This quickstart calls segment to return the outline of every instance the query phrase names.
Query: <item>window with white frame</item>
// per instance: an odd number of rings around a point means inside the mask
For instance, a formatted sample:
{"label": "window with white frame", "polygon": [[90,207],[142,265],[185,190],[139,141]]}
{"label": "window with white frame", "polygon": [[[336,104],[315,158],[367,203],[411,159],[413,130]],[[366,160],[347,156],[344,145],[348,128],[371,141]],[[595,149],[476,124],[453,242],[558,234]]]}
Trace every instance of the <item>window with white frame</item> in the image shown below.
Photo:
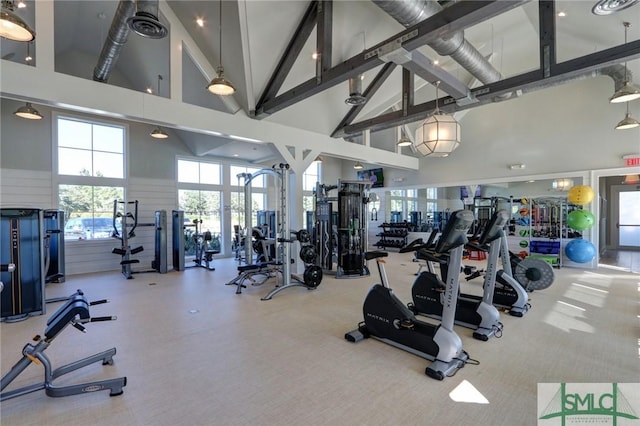
{"label": "window with white frame", "polygon": [[55,155],[55,164],[58,199],[58,208],[65,212],[64,238],[68,241],[73,240],[86,240],[110,238],[113,232],[113,205],[115,200],[123,199],[126,175],[125,158],[126,136],[126,126],[116,124],[67,116],[57,115],[54,121]]}
{"label": "window with white frame", "polygon": [[[231,196],[231,223],[244,229],[245,221],[244,190],[246,179],[241,175],[253,175],[262,169],[236,165],[230,165],[230,186],[237,186],[237,191],[232,191]],[[252,178],[250,182],[251,187],[252,201],[251,209],[252,213],[252,224],[257,226],[257,212],[266,209],[266,175],[259,175]]]}
{"label": "window with white frame", "polygon": [[418,192],[414,189],[410,189],[406,190],[389,190],[390,221],[395,222],[407,221],[410,220],[410,212],[416,212],[419,210],[418,205]]}
{"label": "window with white frame", "polygon": [[313,192],[316,187],[316,183],[321,181],[321,162],[317,161],[313,161],[305,171],[303,175],[303,209],[305,213],[303,220],[305,227],[307,223],[306,218],[308,212],[313,211],[314,207],[314,197]]}
{"label": "window with white frame", "polygon": [[[178,209],[183,210],[186,224],[197,224],[199,233],[211,232],[213,239],[210,245],[210,249],[221,250],[221,241],[220,237],[222,228],[221,201],[221,164],[214,162],[181,159],[177,161],[178,190]],[[195,231],[195,227],[186,227],[185,254],[191,255],[190,235]]]}

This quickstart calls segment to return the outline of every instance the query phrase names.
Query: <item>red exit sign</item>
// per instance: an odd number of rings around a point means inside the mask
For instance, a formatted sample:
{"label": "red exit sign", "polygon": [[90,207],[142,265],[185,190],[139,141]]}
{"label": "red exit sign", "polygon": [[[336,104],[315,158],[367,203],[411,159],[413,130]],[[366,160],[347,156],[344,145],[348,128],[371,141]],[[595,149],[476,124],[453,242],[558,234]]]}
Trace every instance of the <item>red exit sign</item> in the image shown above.
{"label": "red exit sign", "polygon": [[636,157],[632,158],[627,158],[626,161],[626,166],[640,166],[640,157]]}

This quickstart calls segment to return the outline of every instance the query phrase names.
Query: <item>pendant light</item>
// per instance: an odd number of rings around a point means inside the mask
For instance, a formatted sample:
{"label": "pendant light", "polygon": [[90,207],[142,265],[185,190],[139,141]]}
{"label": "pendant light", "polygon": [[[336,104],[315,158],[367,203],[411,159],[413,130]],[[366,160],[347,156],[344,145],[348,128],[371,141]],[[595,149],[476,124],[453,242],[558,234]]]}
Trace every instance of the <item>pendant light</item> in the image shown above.
{"label": "pendant light", "polygon": [[629,110],[629,102],[627,102],[626,105],[626,113],[625,118],[618,123],[615,127],[616,130],[630,129],[633,128],[640,126],[640,122],[639,122],[630,115]]}
{"label": "pendant light", "polygon": [[427,118],[418,128],[416,132],[415,147],[423,156],[446,157],[458,147],[460,143],[460,125],[452,115],[444,114],[440,114],[438,103],[438,91],[440,82],[436,81],[436,108],[434,114]]}
{"label": "pendant light", "polygon": [[397,141],[396,146],[399,147],[404,147],[412,145],[412,141],[407,137],[403,127],[400,128],[401,135],[400,139]]}
{"label": "pendant light", "polygon": [[24,106],[19,107],[14,113],[16,116],[27,119],[35,120],[39,120],[44,117],[33,107],[31,103],[27,102]]}
{"label": "pendant light", "polygon": [[[156,139],[166,139],[170,136],[159,126],[157,126],[150,134],[150,136]],[[158,86],[157,95],[160,96],[160,81],[163,79],[161,75],[158,75],[158,81],[157,88]]]}
{"label": "pendant light", "polygon": [[19,42],[29,42],[35,39],[35,32],[17,15],[13,12],[15,8],[15,2],[10,0],[2,0],[2,5],[0,13],[0,37]]}
{"label": "pendant light", "polygon": [[[622,87],[616,91],[610,99],[610,103],[617,103],[628,102],[640,98],[640,88],[633,84],[628,81],[627,72],[627,63],[625,60],[624,67],[625,65],[624,74],[624,83]],[[625,45],[627,42],[627,31],[631,24],[628,22],[623,22],[625,29]]]}
{"label": "pendant light", "polygon": [[235,88],[231,82],[224,77],[224,69],[222,63],[222,0],[219,0],[219,36],[220,58],[220,63],[217,69],[217,77],[213,78],[207,87],[210,92],[214,94],[224,96],[231,95],[235,92]]}
{"label": "pendant light", "polygon": [[356,170],[362,170],[364,167],[361,162],[357,161],[356,162],[353,167]]}

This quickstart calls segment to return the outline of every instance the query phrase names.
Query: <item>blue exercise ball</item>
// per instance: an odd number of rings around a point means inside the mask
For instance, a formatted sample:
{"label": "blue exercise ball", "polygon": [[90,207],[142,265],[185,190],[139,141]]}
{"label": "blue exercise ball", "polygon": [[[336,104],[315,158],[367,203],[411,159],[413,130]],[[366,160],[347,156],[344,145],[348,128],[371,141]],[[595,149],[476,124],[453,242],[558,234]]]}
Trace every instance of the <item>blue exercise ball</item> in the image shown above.
{"label": "blue exercise ball", "polygon": [[589,241],[582,239],[574,239],[567,244],[565,248],[565,253],[568,259],[574,262],[579,263],[585,263],[589,262],[595,258],[596,252],[595,246]]}

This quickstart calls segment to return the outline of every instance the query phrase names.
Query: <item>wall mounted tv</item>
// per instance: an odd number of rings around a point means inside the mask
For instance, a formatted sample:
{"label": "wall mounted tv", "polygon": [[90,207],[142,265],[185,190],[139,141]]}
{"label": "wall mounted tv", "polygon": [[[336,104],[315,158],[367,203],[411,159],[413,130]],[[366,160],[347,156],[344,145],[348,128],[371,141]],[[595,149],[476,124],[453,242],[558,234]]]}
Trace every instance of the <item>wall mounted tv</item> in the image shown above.
{"label": "wall mounted tv", "polygon": [[384,183],[383,168],[375,168],[377,169],[364,170],[358,171],[357,174],[358,180],[367,180],[372,182],[372,188],[383,187]]}

